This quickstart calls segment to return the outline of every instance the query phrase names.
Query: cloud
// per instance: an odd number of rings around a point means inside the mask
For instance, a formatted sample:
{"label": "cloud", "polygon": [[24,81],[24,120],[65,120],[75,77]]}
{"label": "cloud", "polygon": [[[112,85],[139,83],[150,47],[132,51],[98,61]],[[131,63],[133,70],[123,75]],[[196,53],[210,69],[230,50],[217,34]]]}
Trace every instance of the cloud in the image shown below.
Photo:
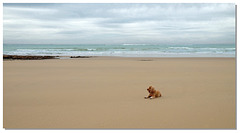
{"label": "cloud", "polygon": [[3,6],[3,37],[4,43],[9,43],[18,44],[22,43],[31,44],[47,44],[51,43],[58,44],[110,44],[133,43],[167,44],[172,43],[176,44],[180,43],[191,44],[209,44],[216,43],[235,44],[235,4],[147,4],[149,3],[141,4],[88,4],[59,4],[39,4],[30,3],[24,4],[5,3]]}

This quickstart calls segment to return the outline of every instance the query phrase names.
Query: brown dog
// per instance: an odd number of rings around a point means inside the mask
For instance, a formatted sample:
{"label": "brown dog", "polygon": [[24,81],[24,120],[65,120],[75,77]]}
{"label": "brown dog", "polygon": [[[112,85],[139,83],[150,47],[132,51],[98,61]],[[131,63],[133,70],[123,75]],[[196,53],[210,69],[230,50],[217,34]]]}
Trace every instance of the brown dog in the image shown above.
{"label": "brown dog", "polygon": [[146,90],[150,93],[149,94],[147,97],[144,97],[145,99],[150,98],[150,99],[154,98],[161,97],[161,95],[160,91],[155,90],[155,88],[151,86],[148,86],[150,87]]}

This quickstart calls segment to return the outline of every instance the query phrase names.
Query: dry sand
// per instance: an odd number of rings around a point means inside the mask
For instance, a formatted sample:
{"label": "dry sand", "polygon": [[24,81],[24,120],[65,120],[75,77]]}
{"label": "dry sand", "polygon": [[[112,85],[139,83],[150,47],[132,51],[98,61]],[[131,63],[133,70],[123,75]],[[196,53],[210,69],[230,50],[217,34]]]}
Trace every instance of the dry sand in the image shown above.
{"label": "dry sand", "polygon": [[[96,57],[84,59],[41,60],[29,61],[24,60],[6,61],[3,62],[3,90],[3,98],[4,102],[3,109],[3,120],[4,128],[108,128],[162,128],[166,129],[197,128],[227,128],[236,129],[236,103],[235,58],[126,58],[104,57]],[[149,85],[153,85],[157,89],[161,91],[163,97],[151,100],[144,99],[148,94],[146,89]]]}

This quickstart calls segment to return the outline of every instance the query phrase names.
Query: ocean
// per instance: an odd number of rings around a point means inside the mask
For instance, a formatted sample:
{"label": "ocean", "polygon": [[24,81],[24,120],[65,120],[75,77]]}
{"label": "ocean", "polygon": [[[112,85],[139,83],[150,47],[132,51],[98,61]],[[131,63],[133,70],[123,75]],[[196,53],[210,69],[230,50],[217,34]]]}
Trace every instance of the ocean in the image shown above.
{"label": "ocean", "polygon": [[188,44],[169,45],[165,44],[158,45],[146,44],[123,44],[115,45],[117,44],[112,45],[108,44],[88,44],[70,45],[44,44],[38,45],[40,44],[3,44],[3,55],[30,55],[53,56],[109,56],[132,57],[235,57],[235,44],[200,44],[196,45],[196,44],[192,45]]}

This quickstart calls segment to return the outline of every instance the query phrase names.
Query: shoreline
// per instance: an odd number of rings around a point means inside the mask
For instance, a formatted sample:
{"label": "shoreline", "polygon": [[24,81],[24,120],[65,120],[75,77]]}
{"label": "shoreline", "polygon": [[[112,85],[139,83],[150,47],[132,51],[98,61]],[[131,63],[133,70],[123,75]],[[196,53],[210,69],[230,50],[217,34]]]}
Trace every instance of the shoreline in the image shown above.
{"label": "shoreline", "polygon": [[[24,44],[20,46],[18,45],[6,45],[3,52],[4,54],[29,55],[36,55],[59,56],[108,56],[131,57],[191,57],[234,57],[236,52],[235,48],[235,44],[208,44],[204,45],[200,44],[190,45],[185,44],[177,45],[172,44],[167,45],[161,44],[152,45],[154,44],[136,45],[126,45],[122,44],[110,45],[98,44],[90,45],[86,44],[66,45],[39,45],[41,44],[35,45],[24,45]],[[16,50],[11,50],[13,48]]]}
{"label": "shoreline", "polygon": [[155,59],[153,58],[158,59],[158,58],[160,59],[164,59],[164,58],[168,59],[175,58],[179,59],[181,58],[185,59],[184,58],[188,59],[193,58],[237,58],[235,57],[132,57],[116,56],[46,56],[30,55],[3,55],[3,61],[12,60],[38,60],[55,59],[70,59],[87,58],[133,58],[137,59],[138,58],[143,59],[141,58],[148,59]]}

